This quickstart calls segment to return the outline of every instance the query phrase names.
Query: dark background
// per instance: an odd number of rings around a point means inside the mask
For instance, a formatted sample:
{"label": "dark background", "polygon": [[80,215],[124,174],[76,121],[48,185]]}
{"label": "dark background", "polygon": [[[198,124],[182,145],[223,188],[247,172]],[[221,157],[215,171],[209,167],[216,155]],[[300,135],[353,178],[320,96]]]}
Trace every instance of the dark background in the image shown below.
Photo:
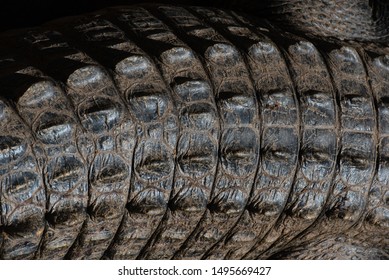
{"label": "dark background", "polygon": [[133,0],[70,0],[66,1],[62,0],[58,1],[54,0],[50,1],[46,0],[32,0],[28,1],[22,0],[0,0],[0,31],[4,31],[10,29],[14,29],[35,26],[56,18],[81,14],[94,11],[106,7],[118,5],[126,5],[139,3],[152,2],[160,3],[183,4],[199,5],[204,6],[225,6],[231,1],[227,0],[207,0],[209,1],[201,0]]}

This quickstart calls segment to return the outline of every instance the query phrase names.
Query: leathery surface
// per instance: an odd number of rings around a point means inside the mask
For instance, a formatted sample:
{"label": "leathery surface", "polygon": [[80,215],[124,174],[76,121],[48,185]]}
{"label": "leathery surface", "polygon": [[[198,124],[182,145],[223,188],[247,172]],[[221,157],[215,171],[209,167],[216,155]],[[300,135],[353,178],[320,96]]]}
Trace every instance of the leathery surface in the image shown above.
{"label": "leathery surface", "polygon": [[112,8],[83,16],[52,22],[37,28],[1,34],[0,66],[0,259],[245,259],[268,258],[323,259],[340,258],[389,259],[389,52],[384,48],[365,49],[357,44],[314,42],[279,30],[268,22],[256,20],[234,12],[210,8],[153,5]]}

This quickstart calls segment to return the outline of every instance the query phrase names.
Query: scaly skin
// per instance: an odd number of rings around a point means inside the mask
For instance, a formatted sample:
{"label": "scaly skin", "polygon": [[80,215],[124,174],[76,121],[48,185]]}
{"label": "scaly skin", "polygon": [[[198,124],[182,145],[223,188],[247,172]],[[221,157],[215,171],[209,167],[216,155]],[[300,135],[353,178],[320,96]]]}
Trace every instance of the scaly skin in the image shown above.
{"label": "scaly skin", "polygon": [[144,5],[112,8],[83,16],[59,20],[37,28],[4,33],[1,38],[6,44],[0,45],[0,215],[0,259],[223,259],[287,258],[304,259],[358,258],[371,259],[389,259],[389,206],[388,133],[389,52],[379,45],[363,45],[353,42],[311,40],[282,31],[267,21],[255,19],[235,12],[210,8],[161,5]]}

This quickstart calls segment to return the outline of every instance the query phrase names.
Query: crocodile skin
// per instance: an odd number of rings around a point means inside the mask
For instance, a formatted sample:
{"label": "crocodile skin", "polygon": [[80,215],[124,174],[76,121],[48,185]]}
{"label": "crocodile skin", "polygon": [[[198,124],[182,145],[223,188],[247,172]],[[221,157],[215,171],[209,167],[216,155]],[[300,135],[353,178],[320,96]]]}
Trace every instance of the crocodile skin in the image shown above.
{"label": "crocodile skin", "polygon": [[247,0],[231,0],[229,1],[221,0],[216,2],[223,7],[227,6],[234,9],[239,9],[252,14],[266,18],[276,23],[284,28],[292,30],[310,37],[324,37],[328,40],[334,38],[344,40],[352,40],[369,42],[373,41],[378,42],[388,42],[389,36],[389,4],[387,0],[284,0],[263,0],[259,1]]}
{"label": "crocodile skin", "polygon": [[357,43],[312,40],[280,30],[267,21],[252,18],[239,13],[214,8],[159,5],[142,5],[112,8],[83,16],[55,21],[40,27],[1,34],[4,43],[0,47],[0,259],[251,259],[262,258],[317,259],[346,258],[389,259],[389,206],[388,131],[389,53],[381,47],[365,49]]}

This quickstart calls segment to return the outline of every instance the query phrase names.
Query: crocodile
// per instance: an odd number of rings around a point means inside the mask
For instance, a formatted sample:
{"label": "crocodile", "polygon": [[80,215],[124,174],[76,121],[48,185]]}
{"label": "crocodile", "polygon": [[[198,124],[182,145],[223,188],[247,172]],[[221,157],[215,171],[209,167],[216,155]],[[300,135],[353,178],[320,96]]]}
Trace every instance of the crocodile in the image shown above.
{"label": "crocodile", "polygon": [[[287,1],[276,0],[259,3],[250,1],[228,2],[234,7],[255,7],[255,13],[271,10],[269,19],[234,10],[211,7],[151,4],[111,7],[85,15],[55,20],[38,27],[10,31],[0,34],[0,131],[0,259],[389,259],[389,85],[388,8],[384,1],[355,1],[362,5],[333,7],[331,0]],[[346,30],[350,23],[324,20],[327,9],[334,9],[334,19],[350,11],[351,31]],[[296,16],[305,7],[315,12]],[[363,19],[370,15],[375,24]]]}

